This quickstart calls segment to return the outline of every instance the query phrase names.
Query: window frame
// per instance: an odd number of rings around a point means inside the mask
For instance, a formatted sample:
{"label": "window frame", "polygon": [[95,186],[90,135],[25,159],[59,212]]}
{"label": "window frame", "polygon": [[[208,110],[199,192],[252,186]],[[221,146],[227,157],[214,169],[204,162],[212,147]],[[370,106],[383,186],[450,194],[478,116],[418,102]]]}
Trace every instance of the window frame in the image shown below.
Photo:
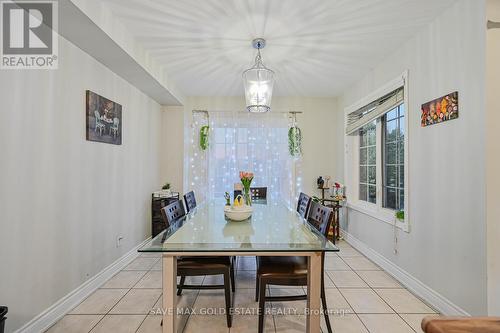
{"label": "window frame", "polygon": [[404,90],[404,126],[405,130],[404,145],[404,206],[405,220],[401,221],[395,218],[395,210],[383,207],[383,160],[384,156],[383,145],[383,130],[382,119],[380,116],[376,121],[376,164],[377,168],[376,177],[376,204],[360,200],[359,191],[359,178],[360,166],[359,153],[360,149],[359,142],[360,142],[359,135],[346,135],[346,152],[345,166],[346,170],[352,170],[352,173],[346,173],[346,185],[353,190],[347,198],[347,206],[352,209],[375,218],[379,220],[390,224],[410,233],[409,190],[409,148],[408,148],[410,137],[409,124],[411,111],[410,110],[408,94],[408,71],[404,71],[401,75],[354,104],[345,109],[345,126],[347,126],[347,117],[349,113],[353,112],[392,91],[402,86]]}

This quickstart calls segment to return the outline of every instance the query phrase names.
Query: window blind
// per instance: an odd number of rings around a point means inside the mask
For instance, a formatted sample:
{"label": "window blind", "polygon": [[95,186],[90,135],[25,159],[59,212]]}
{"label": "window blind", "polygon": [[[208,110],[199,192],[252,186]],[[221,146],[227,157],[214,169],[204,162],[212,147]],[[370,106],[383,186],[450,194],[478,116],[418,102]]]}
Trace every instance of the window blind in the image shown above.
{"label": "window blind", "polygon": [[362,127],[383,115],[404,102],[404,87],[401,87],[395,90],[359,109],[347,115],[346,135],[354,134]]}

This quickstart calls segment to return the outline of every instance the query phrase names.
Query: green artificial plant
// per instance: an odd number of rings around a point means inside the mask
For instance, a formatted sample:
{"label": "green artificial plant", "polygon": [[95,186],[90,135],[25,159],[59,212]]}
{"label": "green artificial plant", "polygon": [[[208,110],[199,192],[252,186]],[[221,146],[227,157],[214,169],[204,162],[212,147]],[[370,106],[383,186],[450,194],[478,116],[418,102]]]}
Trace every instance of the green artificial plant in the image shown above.
{"label": "green artificial plant", "polygon": [[200,134],[199,132],[200,139],[199,137],[200,142],[199,142],[201,151],[202,150],[206,150],[208,148],[209,142],[209,126],[207,125],[205,125],[200,128]]}
{"label": "green artificial plant", "polygon": [[302,155],[302,144],[301,146],[302,138],[301,129],[295,125],[289,128],[288,135],[289,152],[292,157],[298,157]]}
{"label": "green artificial plant", "polygon": [[396,218],[400,220],[404,220],[405,216],[404,211],[402,210],[398,211],[395,214]]}

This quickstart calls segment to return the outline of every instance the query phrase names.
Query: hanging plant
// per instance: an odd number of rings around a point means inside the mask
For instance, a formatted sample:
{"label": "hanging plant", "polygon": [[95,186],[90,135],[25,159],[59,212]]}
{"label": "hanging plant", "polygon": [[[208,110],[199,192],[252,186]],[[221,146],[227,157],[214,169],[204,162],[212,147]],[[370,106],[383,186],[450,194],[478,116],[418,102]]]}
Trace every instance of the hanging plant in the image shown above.
{"label": "hanging plant", "polygon": [[208,148],[209,142],[209,126],[207,125],[205,125],[200,128],[200,135],[199,133],[200,138],[200,142],[199,142],[201,151],[202,150],[206,150]]}
{"label": "hanging plant", "polygon": [[292,157],[298,157],[302,155],[302,148],[301,144],[302,140],[302,136],[300,128],[295,125],[289,129],[288,134],[289,152]]}

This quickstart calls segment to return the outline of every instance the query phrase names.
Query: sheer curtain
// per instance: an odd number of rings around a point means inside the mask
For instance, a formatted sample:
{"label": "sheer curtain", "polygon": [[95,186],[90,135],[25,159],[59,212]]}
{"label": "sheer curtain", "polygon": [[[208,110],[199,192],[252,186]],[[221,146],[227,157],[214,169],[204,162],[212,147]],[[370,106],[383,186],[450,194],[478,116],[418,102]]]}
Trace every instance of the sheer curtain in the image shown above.
{"label": "sheer curtain", "polygon": [[289,121],[288,114],[282,113],[251,114],[243,112],[209,112],[210,132],[210,142],[207,160],[208,170],[208,187],[207,198],[211,199],[222,197],[226,191],[232,194],[234,188],[234,184],[239,182],[239,171],[249,171],[254,173],[254,179],[251,186],[268,188],[268,200],[282,200],[293,207],[301,185],[300,160],[290,157],[288,149],[288,135]]}

